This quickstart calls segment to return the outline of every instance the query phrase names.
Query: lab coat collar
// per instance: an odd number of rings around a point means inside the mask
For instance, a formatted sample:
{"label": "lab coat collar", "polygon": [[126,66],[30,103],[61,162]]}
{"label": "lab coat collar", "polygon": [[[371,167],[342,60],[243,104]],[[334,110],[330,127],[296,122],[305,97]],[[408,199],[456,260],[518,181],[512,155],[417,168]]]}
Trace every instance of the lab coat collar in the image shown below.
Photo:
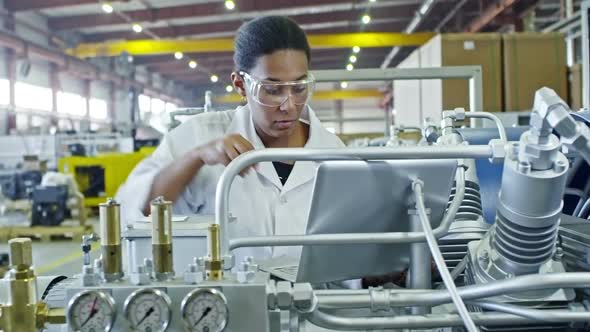
{"label": "lab coat collar", "polygon": [[[278,188],[284,193],[297,187],[313,179],[315,172],[315,163],[311,162],[296,162],[292,171],[284,187],[283,186],[271,162],[264,162],[259,164],[256,169],[257,173],[264,177]],[[238,133],[251,142],[255,149],[265,149],[264,145],[256,132],[248,105],[238,107],[228,131],[231,133]],[[324,130],[319,120],[311,108],[308,105],[302,113],[299,120],[309,125],[309,136],[304,148],[318,148],[322,146]]]}

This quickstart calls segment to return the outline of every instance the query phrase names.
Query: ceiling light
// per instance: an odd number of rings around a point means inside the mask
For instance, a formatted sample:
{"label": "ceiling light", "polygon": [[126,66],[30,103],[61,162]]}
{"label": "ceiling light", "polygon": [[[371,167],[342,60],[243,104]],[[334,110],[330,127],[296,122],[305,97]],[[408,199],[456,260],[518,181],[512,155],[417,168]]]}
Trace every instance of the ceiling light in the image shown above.
{"label": "ceiling light", "polygon": [[175,59],[179,60],[183,58],[183,53],[181,52],[175,52],[174,55]]}
{"label": "ceiling light", "polygon": [[108,3],[103,3],[101,7],[102,9],[105,13],[109,13],[109,14],[113,12],[114,10],[112,6]]}
{"label": "ceiling light", "polygon": [[226,92],[230,93],[231,92],[233,91],[233,87],[231,85],[227,85],[226,88]]}
{"label": "ceiling light", "polygon": [[132,27],[133,31],[137,33],[141,33],[143,30],[142,26],[140,24],[134,23]]}
{"label": "ceiling light", "polygon": [[193,60],[190,60],[188,64],[190,68],[195,69],[197,66],[197,62]]}
{"label": "ceiling light", "polygon": [[354,51],[352,52],[356,54],[359,53],[361,49],[360,48],[359,46],[354,46],[352,50]]}
{"label": "ceiling light", "polygon": [[368,0],[372,3],[376,2],[376,0]]}
{"label": "ceiling light", "polygon": [[231,0],[226,0],[225,2],[225,6],[228,10],[232,10],[235,9],[235,2]]}
{"label": "ceiling light", "polygon": [[363,15],[361,19],[363,24],[367,24],[370,23],[371,19],[371,18],[368,14],[364,14],[366,15]]}
{"label": "ceiling light", "polygon": [[347,64],[346,69],[347,71],[351,71],[355,68],[354,67],[353,65],[349,63],[350,64]]}
{"label": "ceiling light", "polygon": [[218,78],[219,79],[217,75],[213,75],[209,78],[212,80],[210,81],[214,83],[218,82]]}
{"label": "ceiling light", "polygon": [[357,61],[357,57],[355,55],[351,55],[349,58],[349,61],[352,63],[356,63]]}
{"label": "ceiling light", "polygon": [[344,81],[340,83],[340,87],[343,89],[346,89],[348,87],[348,83],[345,81]]}
{"label": "ceiling light", "polygon": [[129,63],[132,63],[134,59],[133,56],[129,55],[128,55],[127,59]]}

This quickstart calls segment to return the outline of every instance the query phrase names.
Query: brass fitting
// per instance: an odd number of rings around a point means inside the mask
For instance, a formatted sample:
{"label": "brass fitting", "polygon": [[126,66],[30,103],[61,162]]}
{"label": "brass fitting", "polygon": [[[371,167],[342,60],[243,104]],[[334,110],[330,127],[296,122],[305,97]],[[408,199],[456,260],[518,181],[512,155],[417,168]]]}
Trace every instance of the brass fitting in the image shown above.
{"label": "brass fitting", "polygon": [[35,332],[43,328],[46,323],[53,324],[66,324],[65,308],[53,309],[48,308],[46,304],[42,302],[37,302],[37,280],[33,269],[32,252],[32,241],[28,238],[16,238],[9,241],[11,269],[9,273],[9,302],[4,305],[0,305],[0,330],[8,332]]}
{"label": "brass fitting", "polygon": [[219,224],[211,224],[209,227],[209,237],[208,235],[209,243],[209,251],[210,255],[205,263],[206,273],[207,279],[214,281],[223,279],[223,260],[221,257]]}
{"label": "brass fitting", "polygon": [[120,205],[113,198],[108,198],[106,203],[101,203],[99,206],[100,232],[101,248],[103,263],[103,278],[108,282],[120,280],[124,275],[122,265],[121,233],[120,214]]}
{"label": "brass fitting", "polygon": [[2,307],[2,328],[6,331],[32,332],[36,330],[37,289],[36,278],[32,265],[32,246],[30,238],[16,238],[9,240],[11,270],[9,273],[9,301],[6,305]]}
{"label": "brass fitting", "polygon": [[164,200],[162,196],[155,198],[151,203],[152,240],[152,252],[155,276],[158,281],[165,281],[174,278],[173,259],[172,232],[172,202]]}

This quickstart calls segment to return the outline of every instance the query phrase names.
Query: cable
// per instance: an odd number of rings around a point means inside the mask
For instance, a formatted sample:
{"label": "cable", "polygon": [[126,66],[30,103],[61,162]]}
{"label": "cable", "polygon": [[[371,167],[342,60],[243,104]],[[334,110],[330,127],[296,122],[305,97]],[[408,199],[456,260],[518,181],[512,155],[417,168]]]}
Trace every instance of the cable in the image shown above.
{"label": "cable", "polygon": [[413,182],[414,195],[416,200],[416,206],[426,238],[429,247],[440,274],[447,289],[468,332],[475,332],[479,331],[475,324],[458,292],[450,273],[448,270],[433,233],[428,216],[427,215],[422,191],[423,183],[419,180]]}
{"label": "cable", "polygon": [[590,209],[590,199],[588,199],[584,204],[577,215],[575,216],[579,218],[584,218],[584,215],[586,215]]}

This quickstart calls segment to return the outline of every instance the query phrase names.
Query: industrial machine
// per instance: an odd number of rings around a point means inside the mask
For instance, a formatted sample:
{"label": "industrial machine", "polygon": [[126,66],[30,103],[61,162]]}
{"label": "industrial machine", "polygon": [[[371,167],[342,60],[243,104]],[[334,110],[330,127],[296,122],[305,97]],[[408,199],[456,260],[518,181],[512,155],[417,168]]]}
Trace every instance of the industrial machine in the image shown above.
{"label": "industrial machine", "polygon": [[21,170],[13,169],[11,170],[2,170],[0,173],[0,186],[2,189],[2,194],[7,198],[13,200],[28,199],[36,186],[40,185],[42,178],[42,172],[34,170]]}
{"label": "industrial machine", "polygon": [[[28,332],[45,326],[49,331],[200,331],[366,331],[398,330],[423,331],[573,331],[587,329],[590,318],[587,289],[590,285],[588,266],[588,226],[572,217],[560,226],[569,162],[561,150],[564,146],[590,161],[590,129],[572,119],[568,107],[552,90],[544,88],[537,92],[529,130],[522,134],[518,142],[509,142],[502,123],[489,114],[458,109],[444,112],[437,135],[431,135],[432,145],[335,149],[272,149],[251,151],[235,159],[227,166],[218,183],[216,195],[215,221],[207,227],[207,250],[179,251],[175,246],[171,203],[159,197],[151,202],[151,256],[130,269],[124,270],[119,202],[110,199],[100,205],[100,236],[86,236],[83,241],[84,260],[80,275],[56,282],[40,296],[31,256],[31,242],[18,238],[10,241],[11,269],[0,288],[0,330]],[[443,181],[431,181],[435,174],[405,177],[396,172],[396,179],[407,186],[398,189],[406,197],[395,202],[396,219],[409,225],[398,225],[401,231],[317,233],[241,238],[229,238],[228,230],[232,217],[228,208],[231,185],[242,169],[256,163],[274,160],[339,161],[354,160],[357,170],[359,161],[390,161],[403,159],[443,159],[454,163],[453,168],[445,167]],[[406,245],[409,260],[408,288],[335,289],[329,285],[312,283],[299,273],[295,281],[278,280],[263,268],[264,262],[250,257],[236,259],[236,249],[250,247],[304,246],[308,248],[347,248],[346,255],[331,255],[329,265],[344,264],[348,274],[360,258],[374,265],[399,253],[389,251],[374,257],[357,257],[351,247],[368,245]],[[474,159],[484,159],[505,165],[493,226],[484,222],[477,177],[473,171]],[[455,129],[455,121],[484,117],[496,121],[500,138],[483,145],[471,145]],[[91,262],[89,253],[93,244],[100,241],[101,258]],[[185,267],[174,264],[176,256],[195,257]],[[430,270],[432,258],[442,282],[435,284]],[[315,226],[324,223],[339,224],[326,213],[323,220],[314,220]],[[340,281],[334,271],[330,271],[331,280]],[[372,210],[370,199],[366,205],[358,208]],[[389,184],[381,181],[383,193]],[[358,276],[372,271],[357,271]],[[403,257],[396,257],[396,262],[403,262]],[[315,266],[305,265],[307,272]]]}
{"label": "industrial machine", "polygon": [[138,152],[128,153],[108,153],[95,156],[72,156],[59,159],[58,164],[59,173],[72,174],[81,193],[86,197],[85,201],[86,207],[96,207],[108,197],[114,196],[120,186],[138,163],[154,151],[156,147],[143,147]]}
{"label": "industrial machine", "polygon": [[67,201],[68,197],[68,187],[64,185],[57,186],[40,186],[34,189],[31,198],[32,203],[31,214],[31,226],[56,226],[62,223],[68,215]]}

